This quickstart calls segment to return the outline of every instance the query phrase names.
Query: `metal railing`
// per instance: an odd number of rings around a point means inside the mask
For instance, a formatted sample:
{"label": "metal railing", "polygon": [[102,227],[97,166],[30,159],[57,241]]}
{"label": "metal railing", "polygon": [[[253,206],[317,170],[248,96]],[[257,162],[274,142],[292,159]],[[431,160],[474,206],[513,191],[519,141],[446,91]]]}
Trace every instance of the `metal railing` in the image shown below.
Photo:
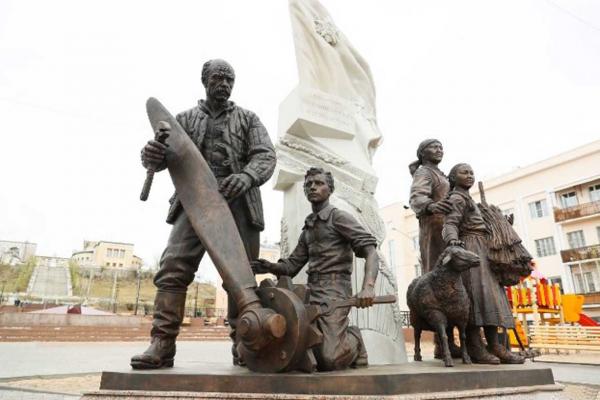
{"label": "metal railing", "polygon": [[596,214],[600,214],[600,201],[595,201],[564,208],[554,208],[554,218],[556,222],[561,222],[567,220],[584,217]]}
{"label": "metal railing", "polygon": [[401,325],[403,328],[407,328],[410,327],[410,322],[409,311],[405,311],[401,310],[400,313]]}
{"label": "metal railing", "polygon": [[563,250],[561,252],[561,256],[563,263],[567,263],[575,261],[581,261],[600,258],[600,245],[593,245],[571,249]]}

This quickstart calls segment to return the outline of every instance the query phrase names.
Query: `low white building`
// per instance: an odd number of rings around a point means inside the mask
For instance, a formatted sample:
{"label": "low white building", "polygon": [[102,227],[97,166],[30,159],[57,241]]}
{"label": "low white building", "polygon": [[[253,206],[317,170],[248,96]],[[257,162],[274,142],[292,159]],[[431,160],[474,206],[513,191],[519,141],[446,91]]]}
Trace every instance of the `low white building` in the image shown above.
{"label": "low white building", "polygon": [[17,265],[25,262],[31,257],[35,256],[37,245],[37,243],[13,241],[6,241],[0,240],[0,263],[8,265]]}

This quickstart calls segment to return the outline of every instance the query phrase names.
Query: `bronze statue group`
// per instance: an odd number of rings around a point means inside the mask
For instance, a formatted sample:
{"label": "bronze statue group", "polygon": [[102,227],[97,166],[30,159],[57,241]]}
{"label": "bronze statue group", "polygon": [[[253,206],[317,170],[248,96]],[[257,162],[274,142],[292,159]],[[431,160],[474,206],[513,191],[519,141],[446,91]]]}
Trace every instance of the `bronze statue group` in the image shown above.
{"label": "bronze statue group", "polygon": [[[198,105],[177,115],[177,121],[189,136],[216,178],[221,193],[228,202],[254,273],[271,272],[278,276],[294,276],[307,264],[311,304],[319,304],[329,300],[344,300],[352,297],[351,279],[354,255],[365,259],[365,271],[362,289],[356,296],[358,307],[371,307],[375,296],[374,288],[378,270],[377,241],[350,214],[331,205],[328,200],[334,189],[333,175],[319,168],[312,168],[306,173],[304,187],[306,197],[312,206],[312,213],[307,217],[296,248],[289,257],[274,263],[258,259],[260,231],[265,228],[259,187],[271,177],[276,163],[275,151],[265,128],[255,114],[238,106],[229,100],[235,80],[234,69],[224,60],[210,60],[203,67],[201,80],[206,92],[206,100],[199,101]],[[467,163],[454,166],[447,178],[437,167],[443,156],[442,144],[436,140],[427,140],[420,145],[417,153],[419,160],[411,165],[413,180],[410,203],[419,220],[421,259],[424,273],[431,270],[446,247],[461,248],[476,254],[478,258],[453,251],[451,265],[473,265],[473,260],[478,259],[478,268],[469,268],[462,272],[461,280],[468,293],[467,309],[468,317],[466,340],[468,353],[473,361],[478,363],[523,362],[522,358],[508,351],[498,340],[498,327],[511,328],[513,320],[503,289],[488,262],[487,253],[488,228],[477,205],[468,194],[474,182],[473,171]],[[154,281],[157,289],[155,300],[150,347],[143,353],[132,357],[131,366],[136,369],[154,369],[174,366],[175,343],[183,318],[187,287],[192,281],[205,251],[175,193],[172,198],[167,222],[173,226]],[[318,317],[316,324],[324,340],[314,349],[318,370],[327,371],[367,365],[367,352],[359,329],[349,325],[349,307],[341,307],[331,313]],[[142,148],[142,165],[153,172],[167,168],[168,144],[152,139]],[[239,311],[229,295],[228,318],[231,329],[233,364],[245,365],[237,349],[238,340],[236,330]],[[450,349],[454,355],[462,356],[451,339]],[[224,277],[224,289],[228,287],[234,277]],[[483,328],[487,342],[485,347],[480,332]]]}
{"label": "bronze statue group", "polygon": [[[420,144],[417,151],[418,160],[409,166],[413,179],[410,197],[410,204],[419,221],[419,238],[422,270],[424,274],[433,274],[446,248],[459,247],[478,256],[478,266],[465,269],[461,273],[461,281],[469,300],[463,313],[468,316],[466,331],[466,349],[472,362],[486,364],[513,363],[523,363],[525,358],[512,352],[499,339],[498,328],[505,330],[514,328],[514,320],[503,285],[517,282],[506,282],[501,265],[506,265],[505,269],[522,269],[514,279],[528,275],[531,258],[510,226],[512,221],[507,220],[495,206],[490,207],[484,202],[478,204],[470,197],[469,190],[475,182],[474,172],[469,164],[461,163],[453,166],[447,177],[438,167],[443,157],[443,147],[440,141],[429,138]],[[416,305],[410,309],[412,313],[433,321],[445,317],[435,314],[445,312],[444,307],[452,307],[451,303],[434,306],[410,298],[418,293],[409,291],[408,302]],[[461,350],[455,345],[452,331],[452,323],[447,323],[447,335],[429,326],[435,333],[435,358],[443,358],[444,345],[441,341],[447,339],[452,357],[461,357]],[[504,235],[512,237],[502,245],[508,259],[503,261],[496,259],[489,254],[495,251],[494,237]],[[483,342],[482,333],[485,338],[487,343]]]}

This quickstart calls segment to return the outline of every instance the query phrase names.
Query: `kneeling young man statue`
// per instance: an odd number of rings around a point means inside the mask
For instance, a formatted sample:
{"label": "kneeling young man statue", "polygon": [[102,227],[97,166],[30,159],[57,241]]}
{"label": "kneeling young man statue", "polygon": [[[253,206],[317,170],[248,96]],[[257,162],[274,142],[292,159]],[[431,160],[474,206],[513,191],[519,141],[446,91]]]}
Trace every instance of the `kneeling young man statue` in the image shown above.
{"label": "kneeling young man statue", "polygon": [[[353,268],[353,254],[366,260],[365,273],[362,290],[357,295],[359,308],[373,305],[375,283],[378,271],[378,258],[376,250],[376,239],[369,233],[348,213],[338,209],[329,204],[329,198],[334,190],[334,181],[331,173],[319,168],[311,168],[306,172],[304,187],[305,195],[312,205],[312,213],[307,217],[297,245],[289,258],[279,260],[276,264],[262,259],[251,262],[255,273],[272,273],[278,276],[287,276],[294,277],[308,261],[308,284],[311,304],[321,304],[331,301],[345,300],[352,297],[351,275]],[[317,325],[323,336],[323,342],[314,349],[318,370],[323,371],[338,370],[350,367],[366,366],[368,362],[366,349],[359,329],[355,326],[349,326],[349,307],[342,307],[318,318]]]}

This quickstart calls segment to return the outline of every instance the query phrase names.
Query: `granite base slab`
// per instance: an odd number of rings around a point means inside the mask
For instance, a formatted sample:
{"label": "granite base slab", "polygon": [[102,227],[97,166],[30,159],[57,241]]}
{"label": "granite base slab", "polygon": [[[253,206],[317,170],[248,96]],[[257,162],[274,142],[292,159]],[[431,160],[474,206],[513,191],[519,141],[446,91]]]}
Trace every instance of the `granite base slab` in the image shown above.
{"label": "granite base slab", "polygon": [[[197,398],[220,398],[251,399],[262,398],[285,399],[325,399],[366,398],[384,398],[388,396],[411,395],[421,395],[453,392],[490,390],[495,391],[526,391],[534,388],[541,390],[557,390],[561,388],[555,384],[551,368],[537,367],[533,364],[492,366],[484,365],[458,365],[452,368],[445,368],[439,361],[373,366],[368,368],[309,374],[302,373],[268,374],[254,373],[244,368],[202,364],[180,366],[170,369],[147,371],[124,370],[103,372],[99,392],[86,394],[83,398],[89,400],[100,398],[91,396],[110,393],[128,392],[131,399],[137,397],[136,392],[145,392],[164,399],[160,394],[175,394],[181,398],[191,398],[184,393],[195,393]],[[206,397],[197,397],[201,394]]]}
{"label": "granite base slab", "polygon": [[511,388],[490,389],[450,392],[442,392],[422,394],[374,396],[323,395],[259,394],[219,393],[177,392],[127,391],[99,391],[84,395],[80,400],[188,400],[192,399],[199,400],[285,400],[446,400],[467,399],[474,400],[478,399],[517,400],[564,400],[568,398],[561,392],[563,388],[559,385],[547,385],[543,386],[534,386]]}

